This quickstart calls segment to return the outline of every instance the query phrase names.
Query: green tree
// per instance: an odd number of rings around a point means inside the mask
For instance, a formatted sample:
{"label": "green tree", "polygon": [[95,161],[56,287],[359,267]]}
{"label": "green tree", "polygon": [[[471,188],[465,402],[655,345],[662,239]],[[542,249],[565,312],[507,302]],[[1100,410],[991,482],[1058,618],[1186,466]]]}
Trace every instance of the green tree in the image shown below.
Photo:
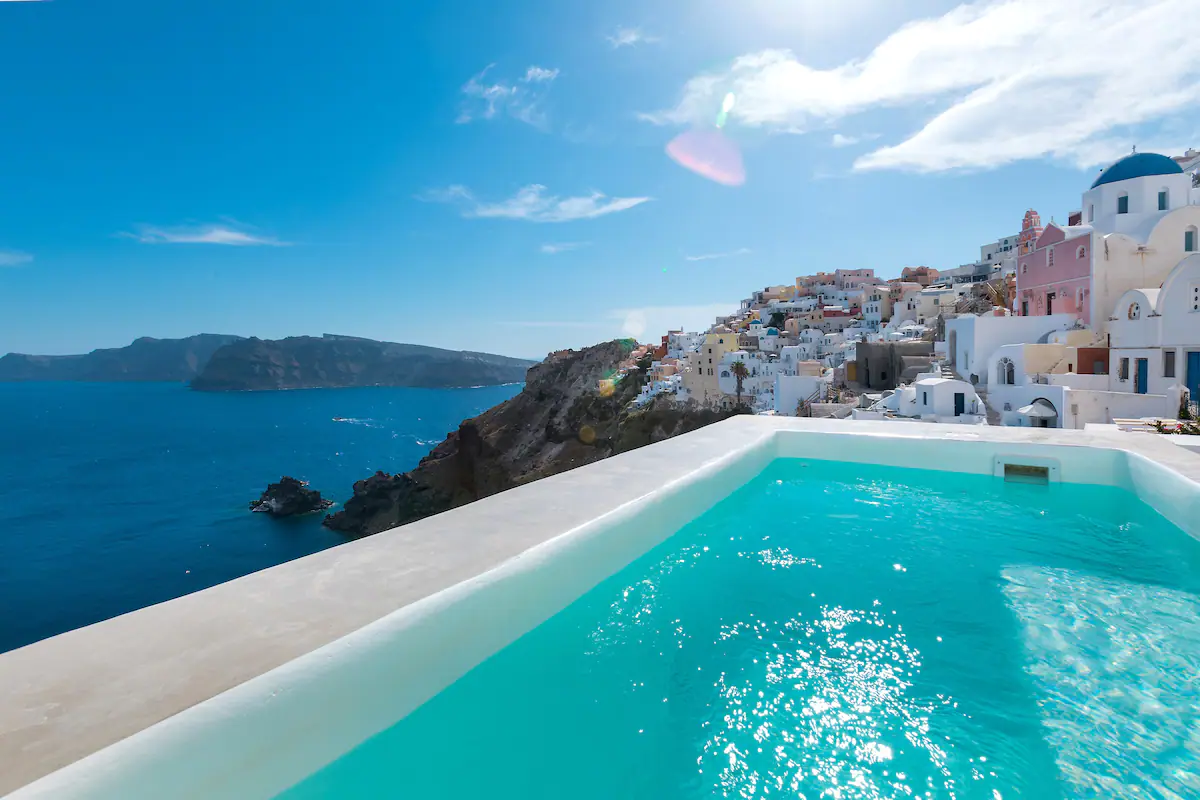
{"label": "green tree", "polygon": [[769,325],[770,327],[774,327],[780,329],[784,328],[786,317],[785,313],[781,311],[776,311],[771,314]]}
{"label": "green tree", "polygon": [[741,406],[745,378],[749,375],[748,371],[744,362],[739,359],[731,365],[731,372],[736,380],[736,391],[737,405]]}

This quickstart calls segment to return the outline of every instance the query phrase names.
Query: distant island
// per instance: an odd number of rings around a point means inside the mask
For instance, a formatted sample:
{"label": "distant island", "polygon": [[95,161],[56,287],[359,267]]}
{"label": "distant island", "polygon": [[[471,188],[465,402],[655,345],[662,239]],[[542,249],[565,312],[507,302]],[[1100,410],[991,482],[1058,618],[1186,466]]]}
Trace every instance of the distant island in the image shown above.
{"label": "distant island", "polygon": [[448,350],[419,345],[384,342],[361,338],[326,334],[321,337],[291,337],[279,340],[244,339],[228,345],[215,352],[203,370],[191,383],[193,389],[201,391],[237,391],[340,387],[394,386],[437,388],[456,388],[521,382],[535,361],[477,352]]}
{"label": "distant island", "polygon": [[244,338],[232,335],[200,334],[180,339],[139,338],[126,347],[94,350],[90,353],[78,355],[33,355],[10,353],[0,358],[0,382],[55,381],[121,382],[125,381],[162,382],[185,382],[196,378],[218,349]]}
{"label": "distant island", "polygon": [[451,350],[336,335],[290,337],[276,341],[230,335],[202,334],[181,339],[156,339],[144,337],[123,348],[102,349],[79,355],[49,356],[10,353],[0,359],[0,382],[47,381],[79,381],[102,382],[137,381],[188,382],[198,391],[237,391],[379,386],[446,388],[494,385],[524,381],[526,370],[537,361],[476,352]]}

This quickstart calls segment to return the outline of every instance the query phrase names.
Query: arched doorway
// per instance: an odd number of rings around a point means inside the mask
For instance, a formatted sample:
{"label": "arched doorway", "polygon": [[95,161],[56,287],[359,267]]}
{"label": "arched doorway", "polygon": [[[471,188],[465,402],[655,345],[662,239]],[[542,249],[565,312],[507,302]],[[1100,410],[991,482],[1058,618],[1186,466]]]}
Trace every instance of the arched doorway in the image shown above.
{"label": "arched doorway", "polygon": [[1053,428],[1059,427],[1059,419],[1057,410],[1052,402],[1044,398],[1038,398],[1028,405],[1020,408],[1017,412],[1028,418],[1030,427]]}

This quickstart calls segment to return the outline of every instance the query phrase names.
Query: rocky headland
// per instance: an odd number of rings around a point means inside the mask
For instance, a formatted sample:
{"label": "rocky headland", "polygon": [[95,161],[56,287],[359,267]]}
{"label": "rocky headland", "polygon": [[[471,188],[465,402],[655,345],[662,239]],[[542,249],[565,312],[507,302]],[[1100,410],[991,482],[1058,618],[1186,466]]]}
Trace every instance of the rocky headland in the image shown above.
{"label": "rocky headland", "polygon": [[326,510],[332,506],[334,502],[322,498],[319,491],[308,489],[308,483],[285,475],[279,482],[270,484],[257,501],[250,502],[249,506],[252,511],[266,513],[273,517],[285,517],[306,514]]}
{"label": "rocky headland", "polygon": [[80,381],[103,382],[140,381],[186,382],[194,379],[205,367],[215,352],[227,345],[240,340],[238,335],[200,334],[180,339],[156,339],[143,336],[125,347],[93,350],[89,353],[76,355],[35,355],[10,353],[0,358],[0,382],[55,381]]}
{"label": "rocky headland", "polygon": [[418,345],[384,342],[361,338],[326,334],[320,337],[299,336],[276,340],[251,338],[238,341],[216,351],[203,370],[190,384],[193,389],[201,391],[252,391],[311,388],[386,386],[448,388],[496,385],[523,381],[527,370],[534,361],[484,353],[448,350]]}
{"label": "rocky headland", "polygon": [[324,519],[327,527],[356,536],[372,534],[454,508],[543,477],[553,475],[720,421],[738,412],[689,406],[659,399],[640,409],[628,408],[645,379],[645,362],[616,382],[610,379],[635,345],[630,340],[616,340],[576,351],[560,351],[529,369],[523,390],[515,397],[461,423],[410,472],[393,474],[379,472],[355,483],[353,496],[340,511]]}

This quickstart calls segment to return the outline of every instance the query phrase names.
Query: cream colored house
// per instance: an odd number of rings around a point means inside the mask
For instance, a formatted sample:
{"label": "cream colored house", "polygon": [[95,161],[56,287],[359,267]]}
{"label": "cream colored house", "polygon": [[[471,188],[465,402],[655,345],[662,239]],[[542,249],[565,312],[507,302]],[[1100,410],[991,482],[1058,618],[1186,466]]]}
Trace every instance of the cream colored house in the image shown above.
{"label": "cream colored house", "polygon": [[683,372],[683,385],[688,397],[703,405],[714,405],[732,401],[721,389],[719,383],[719,366],[725,354],[739,350],[738,335],[725,326],[718,326],[713,332],[707,333],[699,350],[688,355],[687,366]]}

